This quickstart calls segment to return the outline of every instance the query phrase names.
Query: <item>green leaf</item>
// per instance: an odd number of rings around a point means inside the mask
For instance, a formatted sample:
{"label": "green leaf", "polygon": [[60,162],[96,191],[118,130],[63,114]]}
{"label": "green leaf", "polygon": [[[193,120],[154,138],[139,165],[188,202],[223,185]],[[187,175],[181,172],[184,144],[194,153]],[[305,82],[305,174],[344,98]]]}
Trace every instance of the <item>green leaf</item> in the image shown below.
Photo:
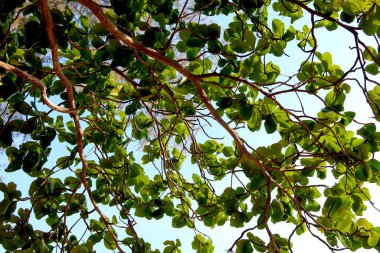
{"label": "green leaf", "polygon": [[251,118],[253,110],[253,107],[249,105],[245,104],[241,107],[241,108],[239,112],[242,119],[245,120],[249,120]]}
{"label": "green leaf", "polygon": [[3,246],[5,250],[12,251],[16,250],[18,248],[17,241],[15,240],[8,239],[4,239],[3,244],[2,242],[2,246]]}
{"label": "green leaf", "polygon": [[265,129],[268,134],[274,133],[277,129],[277,125],[272,114],[268,115],[265,119],[264,125]]}
{"label": "green leaf", "polygon": [[336,226],[336,230],[337,229],[343,233],[348,233],[351,229],[351,225],[352,227],[353,221],[351,219],[347,218],[343,218],[339,220],[338,221]]}
{"label": "green leaf", "polygon": [[185,53],[188,49],[187,44],[183,41],[179,41],[176,45],[177,50],[182,53]]}
{"label": "green leaf", "polygon": [[369,231],[369,236],[367,242],[369,246],[373,247],[377,245],[379,240],[380,234],[378,232],[371,230],[373,231]]}
{"label": "green leaf", "polygon": [[257,236],[253,235],[250,231],[249,233],[248,231],[247,236],[252,243],[252,245],[255,247],[253,248],[259,252],[265,252],[267,251],[267,247],[265,242]]}
{"label": "green leaf", "polygon": [[42,66],[42,62],[41,58],[37,56],[37,55],[34,51],[30,50],[31,51],[26,51],[24,55],[24,59],[33,67],[41,68]]}
{"label": "green leaf", "polygon": [[275,42],[271,45],[271,49],[270,49],[272,54],[275,56],[279,57],[283,55],[284,53],[284,48],[285,44],[283,42],[279,41],[280,42]]}
{"label": "green leaf", "polygon": [[105,36],[109,34],[109,33],[105,26],[101,23],[98,23],[94,24],[91,28],[90,32],[95,34],[96,35],[101,36]]}
{"label": "green leaf", "polygon": [[248,44],[240,39],[236,39],[232,41],[230,45],[232,50],[238,53],[244,53],[248,52],[252,50]]}
{"label": "green leaf", "polygon": [[251,118],[247,121],[248,129],[253,132],[256,131],[260,130],[262,122],[262,116],[260,112],[255,108],[253,108],[252,113],[252,114]]}
{"label": "green leaf", "polygon": [[222,151],[225,156],[227,157],[231,157],[235,155],[235,152],[233,148],[228,146],[224,146]]}
{"label": "green leaf", "polygon": [[111,234],[107,229],[104,234],[104,246],[108,249],[112,250],[116,249],[116,244]]}
{"label": "green leaf", "polygon": [[205,45],[205,41],[202,39],[195,37],[190,37],[186,42],[186,46],[192,48],[201,48]]}
{"label": "green leaf", "polygon": [[211,40],[216,39],[218,39],[220,37],[221,33],[221,28],[218,24],[214,23],[213,23],[209,25],[208,26],[208,36]]}
{"label": "green leaf", "polygon": [[174,217],[173,216],[172,222],[172,226],[175,228],[181,228],[187,225],[187,218],[183,215],[178,215]]}
{"label": "green leaf", "polygon": [[368,162],[368,163],[371,167],[372,171],[377,172],[377,173],[380,172],[380,162],[378,160],[374,159]]}
{"label": "green leaf", "polygon": [[273,31],[275,34],[277,38],[281,38],[283,36],[285,29],[284,23],[280,20],[278,19],[274,19],[272,22]]}
{"label": "green leaf", "polygon": [[120,44],[119,40],[115,39],[110,39],[112,40],[109,40],[105,47],[108,52],[113,53],[117,52],[121,47],[121,42]]}
{"label": "green leaf", "polygon": [[80,17],[79,19],[81,24],[83,28],[87,30],[89,25],[89,21],[87,16],[80,16]]}
{"label": "green leaf", "polygon": [[192,243],[192,249],[196,250],[196,253],[212,253],[214,252],[214,248],[212,245],[210,240],[206,238],[199,234],[197,234],[194,238],[193,242]]}
{"label": "green leaf", "polygon": [[132,4],[132,7],[133,11],[138,12],[139,12],[143,9],[145,2],[144,0],[138,0],[133,3],[135,4]]}
{"label": "green leaf", "polygon": [[87,248],[85,246],[81,245],[77,245],[73,247],[70,252],[75,253],[87,253],[89,252]]}
{"label": "green leaf", "polygon": [[359,24],[360,28],[362,28],[363,32],[367,35],[370,36],[375,35],[378,27],[373,21],[372,15],[365,15],[361,20]]}
{"label": "green leaf", "polygon": [[253,32],[247,29],[245,30],[244,31],[244,40],[248,45],[251,49],[254,49],[256,42],[256,37],[253,33]]}
{"label": "green leaf", "polygon": [[377,63],[371,63],[367,65],[366,64],[365,71],[368,73],[372,75],[377,75],[379,72],[379,67]]}
{"label": "green leaf", "polygon": [[374,227],[372,223],[370,223],[367,219],[363,218],[359,218],[356,222],[356,225],[360,228],[358,229],[364,228],[362,229],[368,230],[372,229]]}
{"label": "green leaf", "polygon": [[361,136],[366,139],[371,139],[375,133],[376,131],[376,125],[373,123],[367,123],[369,124],[365,124],[363,127],[358,130],[357,129],[357,134]]}
{"label": "green leaf", "polygon": [[250,241],[251,240],[244,239],[242,239],[238,241],[236,245],[236,253],[252,253],[253,251],[253,247]]}
{"label": "green leaf", "polygon": [[359,180],[364,181],[369,181],[372,177],[372,173],[373,175],[371,168],[367,163],[362,163],[364,164],[358,164],[355,168],[355,175]]}
{"label": "green leaf", "polygon": [[68,177],[64,179],[64,184],[68,186],[72,189],[73,189],[80,183],[80,179],[79,179],[75,177]]}
{"label": "green leaf", "polygon": [[365,49],[363,56],[364,54],[364,59],[368,61],[373,61],[374,59],[373,60],[372,55],[376,57],[378,55],[376,51],[373,47],[369,46]]}
{"label": "green leaf", "polygon": [[35,115],[35,113],[32,108],[29,104],[23,101],[19,102],[17,102],[14,106],[15,110],[21,114],[26,115],[33,115],[31,116]]}
{"label": "green leaf", "polygon": [[326,96],[325,100],[327,105],[334,109],[338,111],[343,111],[344,109],[344,103],[346,96],[343,90],[339,89],[336,93],[336,91],[330,91]]}
{"label": "green leaf", "polygon": [[320,58],[321,62],[325,69],[329,69],[332,64],[332,56],[329,52],[325,52]]}
{"label": "green leaf", "polygon": [[370,100],[370,104],[373,111],[376,116],[379,116],[380,114],[380,109],[379,111],[380,105],[380,86],[375,86],[373,90],[371,90],[368,92],[368,96]]}

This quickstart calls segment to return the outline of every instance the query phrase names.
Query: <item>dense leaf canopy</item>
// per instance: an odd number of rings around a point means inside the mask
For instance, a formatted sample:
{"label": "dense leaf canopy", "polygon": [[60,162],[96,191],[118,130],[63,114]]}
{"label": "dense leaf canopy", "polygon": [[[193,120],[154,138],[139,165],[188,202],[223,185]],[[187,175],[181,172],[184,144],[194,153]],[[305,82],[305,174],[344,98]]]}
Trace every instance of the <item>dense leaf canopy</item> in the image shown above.
{"label": "dense leaf canopy", "polygon": [[[380,164],[375,155],[380,149],[380,134],[375,127],[380,116],[380,87],[377,82],[380,62],[380,2],[376,0],[146,0],[50,0],[1,0],[0,7],[0,146],[8,160],[0,187],[0,245],[9,252],[61,252],[86,253],[100,248],[123,252],[193,252],[205,253],[215,251],[212,239],[201,228],[221,226],[239,228],[241,236],[232,239],[226,251],[240,253],[261,252],[292,252],[294,234],[310,233],[332,251],[344,248],[352,250],[373,248],[380,250],[380,231],[365,214],[366,207],[378,210],[368,188],[380,183]],[[191,245],[182,243],[173,235],[160,245],[155,245],[137,231],[136,219],[170,221],[173,228],[195,231]],[[322,50],[325,42],[335,45],[335,50]],[[371,118],[359,117],[366,109],[372,113]],[[344,101],[356,101],[359,106],[354,107]],[[275,229],[285,223],[288,230]],[[345,55],[334,55],[341,48]],[[331,39],[338,33],[341,39]]]}

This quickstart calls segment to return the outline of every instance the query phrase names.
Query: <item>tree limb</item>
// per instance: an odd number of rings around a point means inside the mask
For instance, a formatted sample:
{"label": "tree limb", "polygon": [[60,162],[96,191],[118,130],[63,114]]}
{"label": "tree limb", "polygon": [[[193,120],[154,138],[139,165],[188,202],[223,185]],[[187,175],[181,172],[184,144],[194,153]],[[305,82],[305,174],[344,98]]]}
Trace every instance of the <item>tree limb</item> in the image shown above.
{"label": "tree limb", "polygon": [[91,202],[103,221],[115,244],[117,248],[120,252],[124,252],[121,248],[113,231],[111,228],[107,219],[98,206],[92,194],[92,191],[87,181],[86,176],[88,165],[84,154],[83,139],[83,132],[80,123],[79,117],[75,110],[76,109],[73,88],[68,78],[64,74],[60,65],[59,60],[58,47],[54,33],[54,24],[52,16],[48,5],[47,0],[40,0],[39,5],[45,20],[46,24],[46,29],[51,48],[52,60],[54,69],[57,75],[64,85],[68,96],[68,101],[70,106],[72,110],[70,113],[74,121],[77,137],[77,143],[78,153],[82,164],[81,181],[89,196]]}
{"label": "tree limb", "polygon": [[44,104],[45,104],[50,108],[56,111],[63,113],[69,113],[73,110],[59,106],[50,101],[47,95],[47,89],[44,83],[40,80],[26,72],[21,70],[18,68],[2,61],[0,61],[0,67],[4,69],[8,72],[9,72],[13,73],[40,88],[41,94],[41,98]]}

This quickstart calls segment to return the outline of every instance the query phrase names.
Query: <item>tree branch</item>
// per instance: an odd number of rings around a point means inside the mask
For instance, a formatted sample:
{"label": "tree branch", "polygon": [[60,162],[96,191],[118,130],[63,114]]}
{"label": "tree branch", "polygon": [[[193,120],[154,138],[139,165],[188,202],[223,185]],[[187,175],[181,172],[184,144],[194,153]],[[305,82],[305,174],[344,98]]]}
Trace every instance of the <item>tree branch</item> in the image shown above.
{"label": "tree branch", "polygon": [[166,57],[157,51],[142,44],[120,31],[114,23],[110,20],[107,17],[103,12],[100,6],[96,2],[85,0],[78,0],[82,5],[90,9],[93,13],[111,34],[123,42],[131,48],[136,50],[142,53],[175,69],[190,81],[193,83],[201,99],[205,106],[210,112],[214,118],[231,136],[234,140],[237,147],[241,150],[242,154],[246,156],[256,164],[260,168],[264,175],[277,185],[278,185],[267,171],[263,164],[246,149],[243,142],[236,132],[225,122],[212,105],[201,85],[201,79],[187,70],[176,61]]}
{"label": "tree branch", "polygon": [[233,139],[237,147],[241,152],[241,156],[244,156],[253,162],[260,170],[263,175],[291,199],[297,207],[298,214],[301,216],[302,207],[297,204],[297,200],[293,197],[291,193],[275,180],[268,172],[268,170],[263,163],[249,152],[244,143],[236,131],[229,126],[218,113],[211,103],[201,85],[201,78],[193,74],[187,70],[175,60],[168,58],[157,51],[142,44],[122,32],[118,28],[103,12],[101,6],[90,0],[78,0],[78,2],[92,11],[93,13],[110,33],[116,38],[124,43],[132,49],[134,49],[150,57],[175,69],[190,81],[193,83],[198,93],[201,100],[212,115],[216,122],[218,122],[230,135]]}
{"label": "tree branch", "polygon": [[54,69],[57,75],[64,85],[67,93],[68,99],[69,104],[72,110],[70,113],[74,121],[77,137],[77,143],[78,153],[82,164],[81,181],[89,196],[91,202],[103,221],[115,244],[117,248],[120,252],[124,252],[121,248],[113,231],[107,219],[98,206],[92,194],[92,192],[86,178],[86,174],[88,166],[84,153],[83,140],[83,132],[81,128],[79,117],[75,110],[76,109],[75,102],[72,85],[67,77],[63,74],[61,66],[59,62],[58,46],[56,40],[54,33],[54,24],[52,16],[50,10],[48,6],[47,0],[40,0],[39,5],[45,20],[46,24],[46,29],[51,48],[52,60]]}
{"label": "tree branch", "polygon": [[59,106],[50,101],[47,95],[47,89],[44,83],[40,80],[26,72],[21,70],[20,69],[2,61],[0,61],[0,67],[4,69],[8,72],[9,72],[13,73],[40,88],[41,94],[41,98],[44,104],[45,104],[50,108],[56,111],[63,113],[69,113],[73,110]]}

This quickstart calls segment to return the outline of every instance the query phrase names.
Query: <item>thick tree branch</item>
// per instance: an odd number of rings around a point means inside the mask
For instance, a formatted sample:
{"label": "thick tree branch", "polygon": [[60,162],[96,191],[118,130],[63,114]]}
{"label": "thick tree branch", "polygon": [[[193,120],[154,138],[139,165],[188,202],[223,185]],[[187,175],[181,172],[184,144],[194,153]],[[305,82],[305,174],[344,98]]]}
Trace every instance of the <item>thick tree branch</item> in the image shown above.
{"label": "thick tree branch", "polygon": [[40,88],[41,94],[41,98],[44,104],[45,104],[50,108],[53,110],[63,113],[69,113],[73,110],[59,106],[50,101],[47,95],[47,89],[44,83],[40,80],[26,72],[21,70],[20,69],[2,61],[0,61],[0,67],[4,69],[9,72],[13,73]]}
{"label": "thick tree branch", "polygon": [[63,74],[61,66],[59,62],[58,47],[54,33],[54,24],[53,19],[48,6],[47,0],[40,0],[39,2],[40,8],[44,17],[46,24],[46,29],[51,48],[52,59],[53,65],[55,72],[63,84],[64,84],[67,94],[69,106],[70,106],[72,110],[75,110],[75,103],[72,85],[71,84],[67,77]]}
{"label": "thick tree branch", "polygon": [[[271,178],[263,164],[248,151],[245,146],[243,142],[236,132],[225,122],[212,105],[202,87],[201,83],[201,79],[187,70],[181,65],[176,61],[166,57],[160,53],[138,42],[132,38],[120,31],[114,23],[108,19],[98,4],[92,1],[82,0],[78,0],[78,2],[90,9],[93,13],[106,28],[110,33],[118,39],[123,42],[131,48],[136,50],[142,53],[175,69],[190,81],[193,83],[201,99],[205,106],[210,112],[216,121],[231,135],[234,140],[236,145],[243,155],[247,156],[250,160],[254,161],[257,165],[262,171],[267,178]],[[271,181],[275,182],[272,178]]]}
{"label": "thick tree branch", "polygon": [[[296,199],[281,185],[269,174],[267,169],[261,161],[255,157],[248,151],[240,137],[235,130],[230,127],[228,123],[223,120],[211,103],[201,85],[201,78],[191,73],[176,61],[166,57],[155,50],[145,46],[122,32],[117,27],[103,12],[100,6],[96,2],[85,0],[78,0],[78,2],[92,11],[92,12],[112,35],[130,47],[142,53],[175,69],[190,81],[193,83],[198,93],[200,98],[215,120],[217,122],[228,132],[233,139],[237,148],[241,151],[241,155],[246,157],[254,163],[260,170],[266,178],[272,182],[283,192],[297,205]],[[300,216],[301,215],[300,211],[303,207],[297,206],[301,209],[297,210]]]}
{"label": "thick tree branch", "polygon": [[77,137],[77,143],[78,153],[82,164],[81,181],[89,196],[91,202],[103,221],[115,244],[117,248],[120,252],[124,252],[121,248],[113,231],[111,228],[107,219],[98,206],[92,194],[92,192],[86,178],[86,174],[88,166],[84,153],[83,140],[83,132],[80,123],[79,117],[75,110],[76,109],[75,102],[72,85],[67,77],[63,74],[61,66],[59,62],[58,46],[56,40],[54,33],[54,24],[52,16],[48,6],[47,0],[40,0],[39,5],[46,22],[46,29],[51,48],[52,60],[54,69],[57,75],[64,85],[67,93],[68,99],[69,104],[72,110],[70,113],[74,121]]}

